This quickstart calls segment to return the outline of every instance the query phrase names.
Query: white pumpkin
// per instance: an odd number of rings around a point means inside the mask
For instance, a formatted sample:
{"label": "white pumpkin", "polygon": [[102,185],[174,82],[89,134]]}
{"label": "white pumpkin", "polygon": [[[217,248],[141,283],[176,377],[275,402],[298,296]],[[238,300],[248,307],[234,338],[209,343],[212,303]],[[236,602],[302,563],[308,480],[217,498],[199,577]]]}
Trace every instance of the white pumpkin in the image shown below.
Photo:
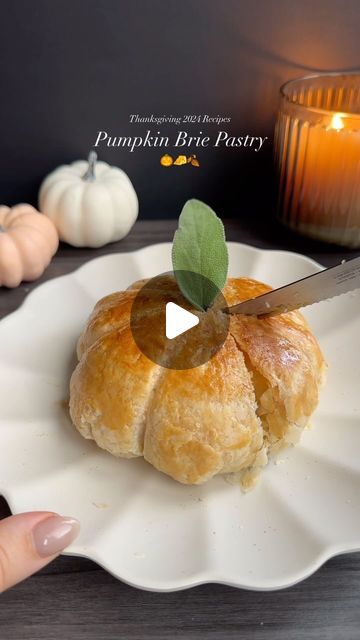
{"label": "white pumpkin", "polygon": [[89,155],[88,161],[76,161],[69,165],[60,166],[45,178],[40,188],[39,197],[39,209],[53,221],[57,229],[60,239],[76,247],[99,247],[111,242],[119,240],[128,234],[138,215],[138,199],[132,183],[124,171],[119,168],[111,166],[104,162],[97,162],[97,154],[92,150]]}

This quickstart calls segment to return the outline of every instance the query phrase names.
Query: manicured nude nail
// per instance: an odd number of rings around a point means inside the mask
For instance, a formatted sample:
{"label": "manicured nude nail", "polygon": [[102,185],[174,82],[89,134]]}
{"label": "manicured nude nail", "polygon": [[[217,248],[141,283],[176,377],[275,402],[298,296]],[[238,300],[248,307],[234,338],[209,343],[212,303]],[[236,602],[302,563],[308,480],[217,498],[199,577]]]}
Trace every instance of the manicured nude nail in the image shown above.
{"label": "manicured nude nail", "polygon": [[36,550],[39,556],[46,557],[59,553],[69,545],[78,535],[80,528],[79,522],[74,518],[59,516],[51,516],[40,522],[33,528],[33,537]]}

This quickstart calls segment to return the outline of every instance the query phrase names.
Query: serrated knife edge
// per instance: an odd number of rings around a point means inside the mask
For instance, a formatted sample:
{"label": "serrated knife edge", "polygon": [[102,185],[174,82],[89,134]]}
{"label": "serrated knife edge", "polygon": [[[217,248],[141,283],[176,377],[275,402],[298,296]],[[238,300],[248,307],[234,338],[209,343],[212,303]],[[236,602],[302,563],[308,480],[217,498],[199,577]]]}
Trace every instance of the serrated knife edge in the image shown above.
{"label": "serrated knife edge", "polygon": [[234,314],[253,315],[259,317],[268,317],[308,306],[349,292],[360,288],[360,256],[321,271],[271,291],[228,308],[227,312]]}

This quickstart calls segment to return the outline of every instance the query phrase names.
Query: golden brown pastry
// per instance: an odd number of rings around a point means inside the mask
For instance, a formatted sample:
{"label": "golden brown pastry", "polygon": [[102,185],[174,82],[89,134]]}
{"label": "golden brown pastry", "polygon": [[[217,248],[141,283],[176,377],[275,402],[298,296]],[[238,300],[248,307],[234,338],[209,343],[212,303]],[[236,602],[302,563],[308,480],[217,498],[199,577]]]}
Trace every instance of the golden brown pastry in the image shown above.
{"label": "golden brown pastry", "polygon": [[[266,464],[268,452],[296,442],[317,404],[325,366],[318,344],[301,313],[296,311],[265,319],[239,315],[231,316],[229,333],[223,346],[211,360],[199,367],[183,370],[166,369],[152,362],[141,353],[133,339],[130,327],[130,316],[133,300],[145,281],[139,281],[126,291],[109,295],[98,302],[78,343],[78,364],[71,378],[70,413],[75,426],[85,438],[94,439],[98,445],[117,456],[128,457],[142,456],[157,469],[186,484],[201,484],[217,474],[243,472],[245,486],[252,476],[251,472]],[[245,278],[229,278],[223,292],[228,304],[232,305],[270,290],[267,285]],[[152,327],[151,320],[146,324],[152,337],[158,333],[155,319]],[[164,277],[164,293],[168,285]],[[143,313],[151,313],[147,307]]]}

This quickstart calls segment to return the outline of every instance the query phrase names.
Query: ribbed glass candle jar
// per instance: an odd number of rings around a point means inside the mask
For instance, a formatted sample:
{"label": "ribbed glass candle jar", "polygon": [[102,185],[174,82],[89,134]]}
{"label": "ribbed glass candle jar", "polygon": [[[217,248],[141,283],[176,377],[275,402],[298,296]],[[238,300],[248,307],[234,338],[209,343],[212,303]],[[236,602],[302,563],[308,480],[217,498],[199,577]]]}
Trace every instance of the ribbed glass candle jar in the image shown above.
{"label": "ribbed glass candle jar", "polygon": [[316,238],[350,247],[360,247],[360,73],[337,74],[332,73],[309,76],[288,82],[281,87],[281,100],[275,132],[275,158],[279,174],[279,194],[278,213],[281,220],[292,228],[302,233]]}

